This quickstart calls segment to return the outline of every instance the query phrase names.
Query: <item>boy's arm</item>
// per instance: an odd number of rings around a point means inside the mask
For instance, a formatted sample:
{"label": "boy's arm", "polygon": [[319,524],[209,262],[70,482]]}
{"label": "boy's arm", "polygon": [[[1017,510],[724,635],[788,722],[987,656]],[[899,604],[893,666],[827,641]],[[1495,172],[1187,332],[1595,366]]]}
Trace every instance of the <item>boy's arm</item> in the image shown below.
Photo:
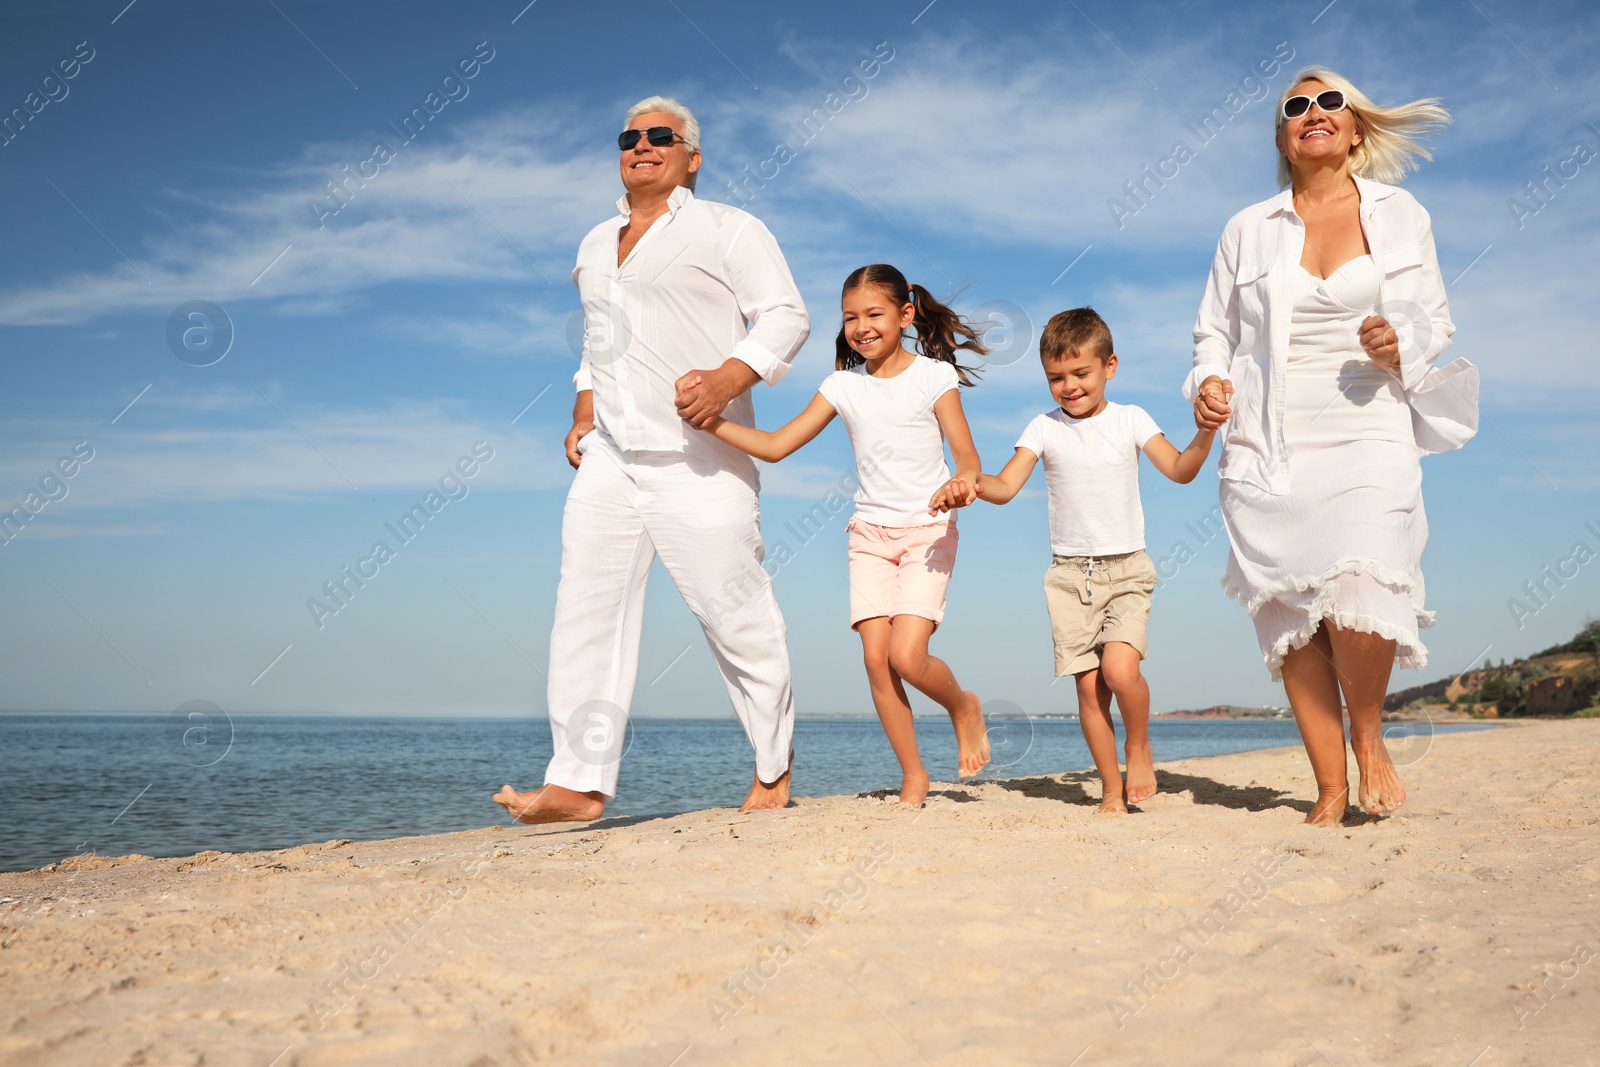
{"label": "boy's arm", "polygon": [[1186,449],[1181,453],[1161,433],[1149,438],[1142,447],[1142,451],[1154,467],[1169,479],[1180,484],[1186,484],[1192,481],[1203,466],[1211,448],[1216,431],[1203,429],[1198,431]]}
{"label": "boy's arm", "polygon": [[976,498],[976,486],[981,474],[981,463],[956,388],[948,390],[937,399],[933,409],[954,461],[955,473],[930,499],[929,510],[931,514],[971,504]]}
{"label": "boy's arm", "polygon": [[717,417],[703,429],[721,441],[762,461],[776,462],[786,457],[814,439],[836,414],[833,407],[819,392],[800,414],[778,430],[770,432],[752,428]]}
{"label": "boy's arm", "polygon": [[980,475],[976,491],[982,499],[1001,506],[1012,500],[1025,484],[1033,471],[1038,459],[1038,455],[1030,449],[1018,446],[1015,450],[1013,456],[997,475]]}

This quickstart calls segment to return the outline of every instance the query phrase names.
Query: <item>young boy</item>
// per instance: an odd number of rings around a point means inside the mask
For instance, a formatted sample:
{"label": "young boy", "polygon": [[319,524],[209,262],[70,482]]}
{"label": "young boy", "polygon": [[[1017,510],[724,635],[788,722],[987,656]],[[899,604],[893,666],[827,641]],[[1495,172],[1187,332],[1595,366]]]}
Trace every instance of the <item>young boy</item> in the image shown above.
{"label": "young boy", "polygon": [[[1050,319],[1040,340],[1041,360],[1056,408],[1032,420],[1017,443],[1014,455],[998,475],[981,474],[976,495],[999,506],[1013,499],[1040,460],[1044,462],[1053,562],[1043,581],[1053,634],[1057,675],[1076,677],[1081,727],[1103,785],[1100,813],[1122,813],[1158,792],[1148,736],[1149,689],[1140,672],[1156,570],[1144,550],[1143,516],[1138,488],[1138,452],[1171,481],[1188,484],[1195,477],[1209,453],[1215,432],[1202,429],[1182,453],[1168,442],[1149,415],[1139,407],[1110,403],[1104,389],[1119,367],[1108,326],[1091,307],[1061,312]],[[1127,785],[1120,773],[1109,703],[1114,695],[1126,730]],[[961,505],[968,497],[962,486],[952,486],[933,499],[938,510]]]}

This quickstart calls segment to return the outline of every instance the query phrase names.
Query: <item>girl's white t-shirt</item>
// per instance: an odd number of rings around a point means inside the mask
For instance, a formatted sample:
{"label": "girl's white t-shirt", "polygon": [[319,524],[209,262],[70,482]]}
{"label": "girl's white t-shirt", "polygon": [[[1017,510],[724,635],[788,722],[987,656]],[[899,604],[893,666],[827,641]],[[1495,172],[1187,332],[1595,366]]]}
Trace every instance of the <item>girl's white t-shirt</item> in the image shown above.
{"label": "girl's white t-shirt", "polygon": [[950,476],[942,435],[933,407],[937,399],[960,384],[953,364],[918,355],[906,369],[889,379],[869,376],[864,365],[830,374],[818,389],[844,422],[857,460],[856,518],[884,527],[905,528],[946,521],[954,515],[929,515],[928,503],[932,495]]}
{"label": "girl's white t-shirt", "polygon": [[1077,419],[1058,408],[1032,419],[1015,445],[1033,452],[1044,465],[1052,552],[1064,556],[1094,556],[1122,554],[1144,549],[1144,523],[1138,483],[1138,453],[1149,439],[1162,432],[1152,418],[1140,407],[1110,403],[1096,416]]}

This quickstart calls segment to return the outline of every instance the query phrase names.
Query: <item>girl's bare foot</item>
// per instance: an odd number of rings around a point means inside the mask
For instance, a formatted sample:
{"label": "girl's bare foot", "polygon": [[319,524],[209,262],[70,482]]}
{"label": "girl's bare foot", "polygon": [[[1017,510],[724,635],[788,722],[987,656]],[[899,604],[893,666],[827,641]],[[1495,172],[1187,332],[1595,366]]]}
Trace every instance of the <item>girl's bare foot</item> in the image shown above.
{"label": "girl's bare foot", "polygon": [[1116,781],[1116,788],[1112,789],[1106,779],[1102,779],[1102,802],[1094,814],[1098,815],[1121,814],[1128,814],[1124,783],[1119,777]]}
{"label": "girl's bare foot", "polygon": [[1406,792],[1380,734],[1369,741],[1362,741],[1352,736],[1351,745],[1360,772],[1358,798],[1361,809],[1370,815],[1387,816],[1399,808],[1406,798]]}
{"label": "girl's bare foot", "polygon": [[1348,788],[1331,791],[1321,792],[1317,802],[1305,820],[1306,824],[1324,827],[1340,827],[1347,807]]}
{"label": "girl's bare foot", "polygon": [[963,696],[965,702],[959,710],[950,713],[958,741],[958,764],[960,777],[970,777],[978,774],[990,759],[990,746],[980,700],[974,692],[964,691]]}
{"label": "girl's bare foot", "polygon": [[1137,805],[1155,795],[1158,790],[1150,747],[1148,743],[1136,747],[1130,743],[1125,750],[1127,771],[1126,780],[1126,802]]}
{"label": "girl's bare foot", "polygon": [[763,783],[757,774],[750,792],[739,808],[740,813],[760,810],[783,809],[789,802],[792,763],[792,758],[789,768],[772,784]]}
{"label": "girl's bare foot", "polygon": [[924,803],[930,788],[930,779],[925,770],[920,769],[913,772],[905,772],[900,793],[900,803],[916,807]]}
{"label": "girl's bare foot", "polygon": [[514,818],[523,823],[538,824],[561,822],[585,822],[597,820],[604,815],[605,797],[597,792],[581,793],[556,785],[547,785],[531,793],[520,793],[506,783],[492,799],[499,804]]}

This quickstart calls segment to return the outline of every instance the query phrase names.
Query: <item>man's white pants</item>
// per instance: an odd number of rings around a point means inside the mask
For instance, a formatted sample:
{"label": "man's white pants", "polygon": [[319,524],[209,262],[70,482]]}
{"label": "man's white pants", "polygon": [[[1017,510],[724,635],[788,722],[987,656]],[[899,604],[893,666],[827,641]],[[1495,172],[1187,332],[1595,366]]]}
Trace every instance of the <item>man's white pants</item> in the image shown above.
{"label": "man's white pants", "polygon": [[727,461],[716,456],[668,452],[623,452],[597,431],[584,441],[584,456],[568,496],[563,516],[561,570],[550,650],[547,698],[555,750],[544,781],[574,790],[614,796],[637,668],[647,577],[657,554],[700,624],[724,679],[733,708],[756,752],[756,773],[763,782],[773,783],[787,770],[792,752],[793,708],[785,626],[764,568],[757,491]]}

